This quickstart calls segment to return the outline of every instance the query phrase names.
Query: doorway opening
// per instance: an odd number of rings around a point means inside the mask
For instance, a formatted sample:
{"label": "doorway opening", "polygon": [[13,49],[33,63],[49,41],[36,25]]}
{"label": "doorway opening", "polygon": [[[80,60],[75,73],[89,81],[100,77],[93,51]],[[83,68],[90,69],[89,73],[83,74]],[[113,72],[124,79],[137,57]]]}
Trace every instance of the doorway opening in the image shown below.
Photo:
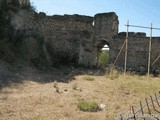
{"label": "doorway opening", "polygon": [[96,54],[97,61],[97,65],[100,67],[105,68],[107,66],[109,59],[109,46],[108,42],[107,42],[104,40],[99,40],[96,44],[96,49],[97,47],[96,51],[97,55]]}

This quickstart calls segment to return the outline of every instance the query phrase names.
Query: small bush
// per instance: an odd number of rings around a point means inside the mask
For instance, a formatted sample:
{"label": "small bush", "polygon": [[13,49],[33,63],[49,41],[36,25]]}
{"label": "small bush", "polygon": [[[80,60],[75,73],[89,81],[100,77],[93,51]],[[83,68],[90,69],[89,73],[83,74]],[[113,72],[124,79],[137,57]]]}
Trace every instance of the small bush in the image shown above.
{"label": "small bush", "polygon": [[94,78],[89,76],[86,76],[82,79],[89,81],[94,81]]}
{"label": "small bush", "polygon": [[112,80],[116,79],[117,77],[118,79],[119,73],[114,67],[115,66],[111,66],[110,65],[109,70],[106,76],[106,77],[110,78]]}
{"label": "small bush", "polygon": [[77,105],[80,110],[83,111],[88,112],[86,111],[91,112],[96,112],[100,110],[100,109],[97,103],[93,102],[80,101]]}
{"label": "small bush", "polygon": [[99,56],[99,60],[98,63],[99,61],[99,66],[103,68],[105,68],[107,64],[109,57],[109,51],[107,50],[102,50],[102,51]]}

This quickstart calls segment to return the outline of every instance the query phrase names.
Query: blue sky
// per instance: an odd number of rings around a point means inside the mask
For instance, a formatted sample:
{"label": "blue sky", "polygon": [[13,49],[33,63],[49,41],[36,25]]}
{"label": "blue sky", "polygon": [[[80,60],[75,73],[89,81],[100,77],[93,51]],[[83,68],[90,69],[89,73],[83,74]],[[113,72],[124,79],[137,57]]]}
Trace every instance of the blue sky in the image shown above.
{"label": "blue sky", "polygon": [[[126,27],[124,26],[127,22],[128,19],[130,23],[130,24],[144,26],[150,26],[151,22],[153,25],[153,27],[160,28],[160,0],[30,0],[36,8],[38,12],[42,11],[49,15],[60,14],[58,15],[71,14],[76,14],[93,16],[98,13],[109,12],[115,12],[119,17],[119,32],[126,31]],[[146,32],[149,37],[150,30],[149,29],[133,28],[129,27],[129,31],[140,32]],[[154,30],[153,31],[153,36],[160,36],[160,31]]]}

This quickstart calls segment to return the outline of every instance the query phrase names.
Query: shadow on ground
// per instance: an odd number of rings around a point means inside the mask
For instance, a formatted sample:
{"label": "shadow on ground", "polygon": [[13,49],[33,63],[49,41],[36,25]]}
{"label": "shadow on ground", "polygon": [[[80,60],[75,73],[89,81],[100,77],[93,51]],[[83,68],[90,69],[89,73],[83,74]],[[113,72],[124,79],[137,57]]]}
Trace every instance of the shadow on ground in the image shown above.
{"label": "shadow on ground", "polygon": [[2,64],[0,64],[0,89],[5,88],[3,87],[11,86],[24,83],[22,82],[27,80],[37,82],[44,84],[43,83],[55,82],[54,81],[67,83],[75,79],[74,77],[77,75],[83,75],[81,74],[92,75],[101,75],[105,74],[105,71],[101,69],[95,68],[94,69],[82,68],[83,67],[76,68],[64,66],[62,66],[58,68],[52,68],[44,70],[40,70],[34,67],[24,67],[24,66],[19,68],[17,67],[13,67]]}

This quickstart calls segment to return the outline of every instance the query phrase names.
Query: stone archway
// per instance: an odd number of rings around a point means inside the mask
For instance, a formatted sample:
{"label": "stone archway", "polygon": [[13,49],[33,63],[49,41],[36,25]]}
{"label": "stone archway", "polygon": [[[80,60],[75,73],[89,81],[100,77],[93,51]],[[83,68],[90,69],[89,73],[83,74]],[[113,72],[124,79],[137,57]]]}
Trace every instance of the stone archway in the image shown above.
{"label": "stone archway", "polygon": [[[99,59],[100,61],[100,57],[103,53],[104,54],[108,55],[105,57],[109,57],[109,41],[108,43],[106,39],[99,39],[101,40],[97,40],[95,43],[95,57],[96,65],[100,66],[100,65],[99,61],[100,63]],[[106,47],[107,45],[108,49],[105,49],[104,51],[104,45]],[[107,64],[107,60],[106,58],[106,62]],[[103,57],[103,59],[104,59],[104,58]]]}

